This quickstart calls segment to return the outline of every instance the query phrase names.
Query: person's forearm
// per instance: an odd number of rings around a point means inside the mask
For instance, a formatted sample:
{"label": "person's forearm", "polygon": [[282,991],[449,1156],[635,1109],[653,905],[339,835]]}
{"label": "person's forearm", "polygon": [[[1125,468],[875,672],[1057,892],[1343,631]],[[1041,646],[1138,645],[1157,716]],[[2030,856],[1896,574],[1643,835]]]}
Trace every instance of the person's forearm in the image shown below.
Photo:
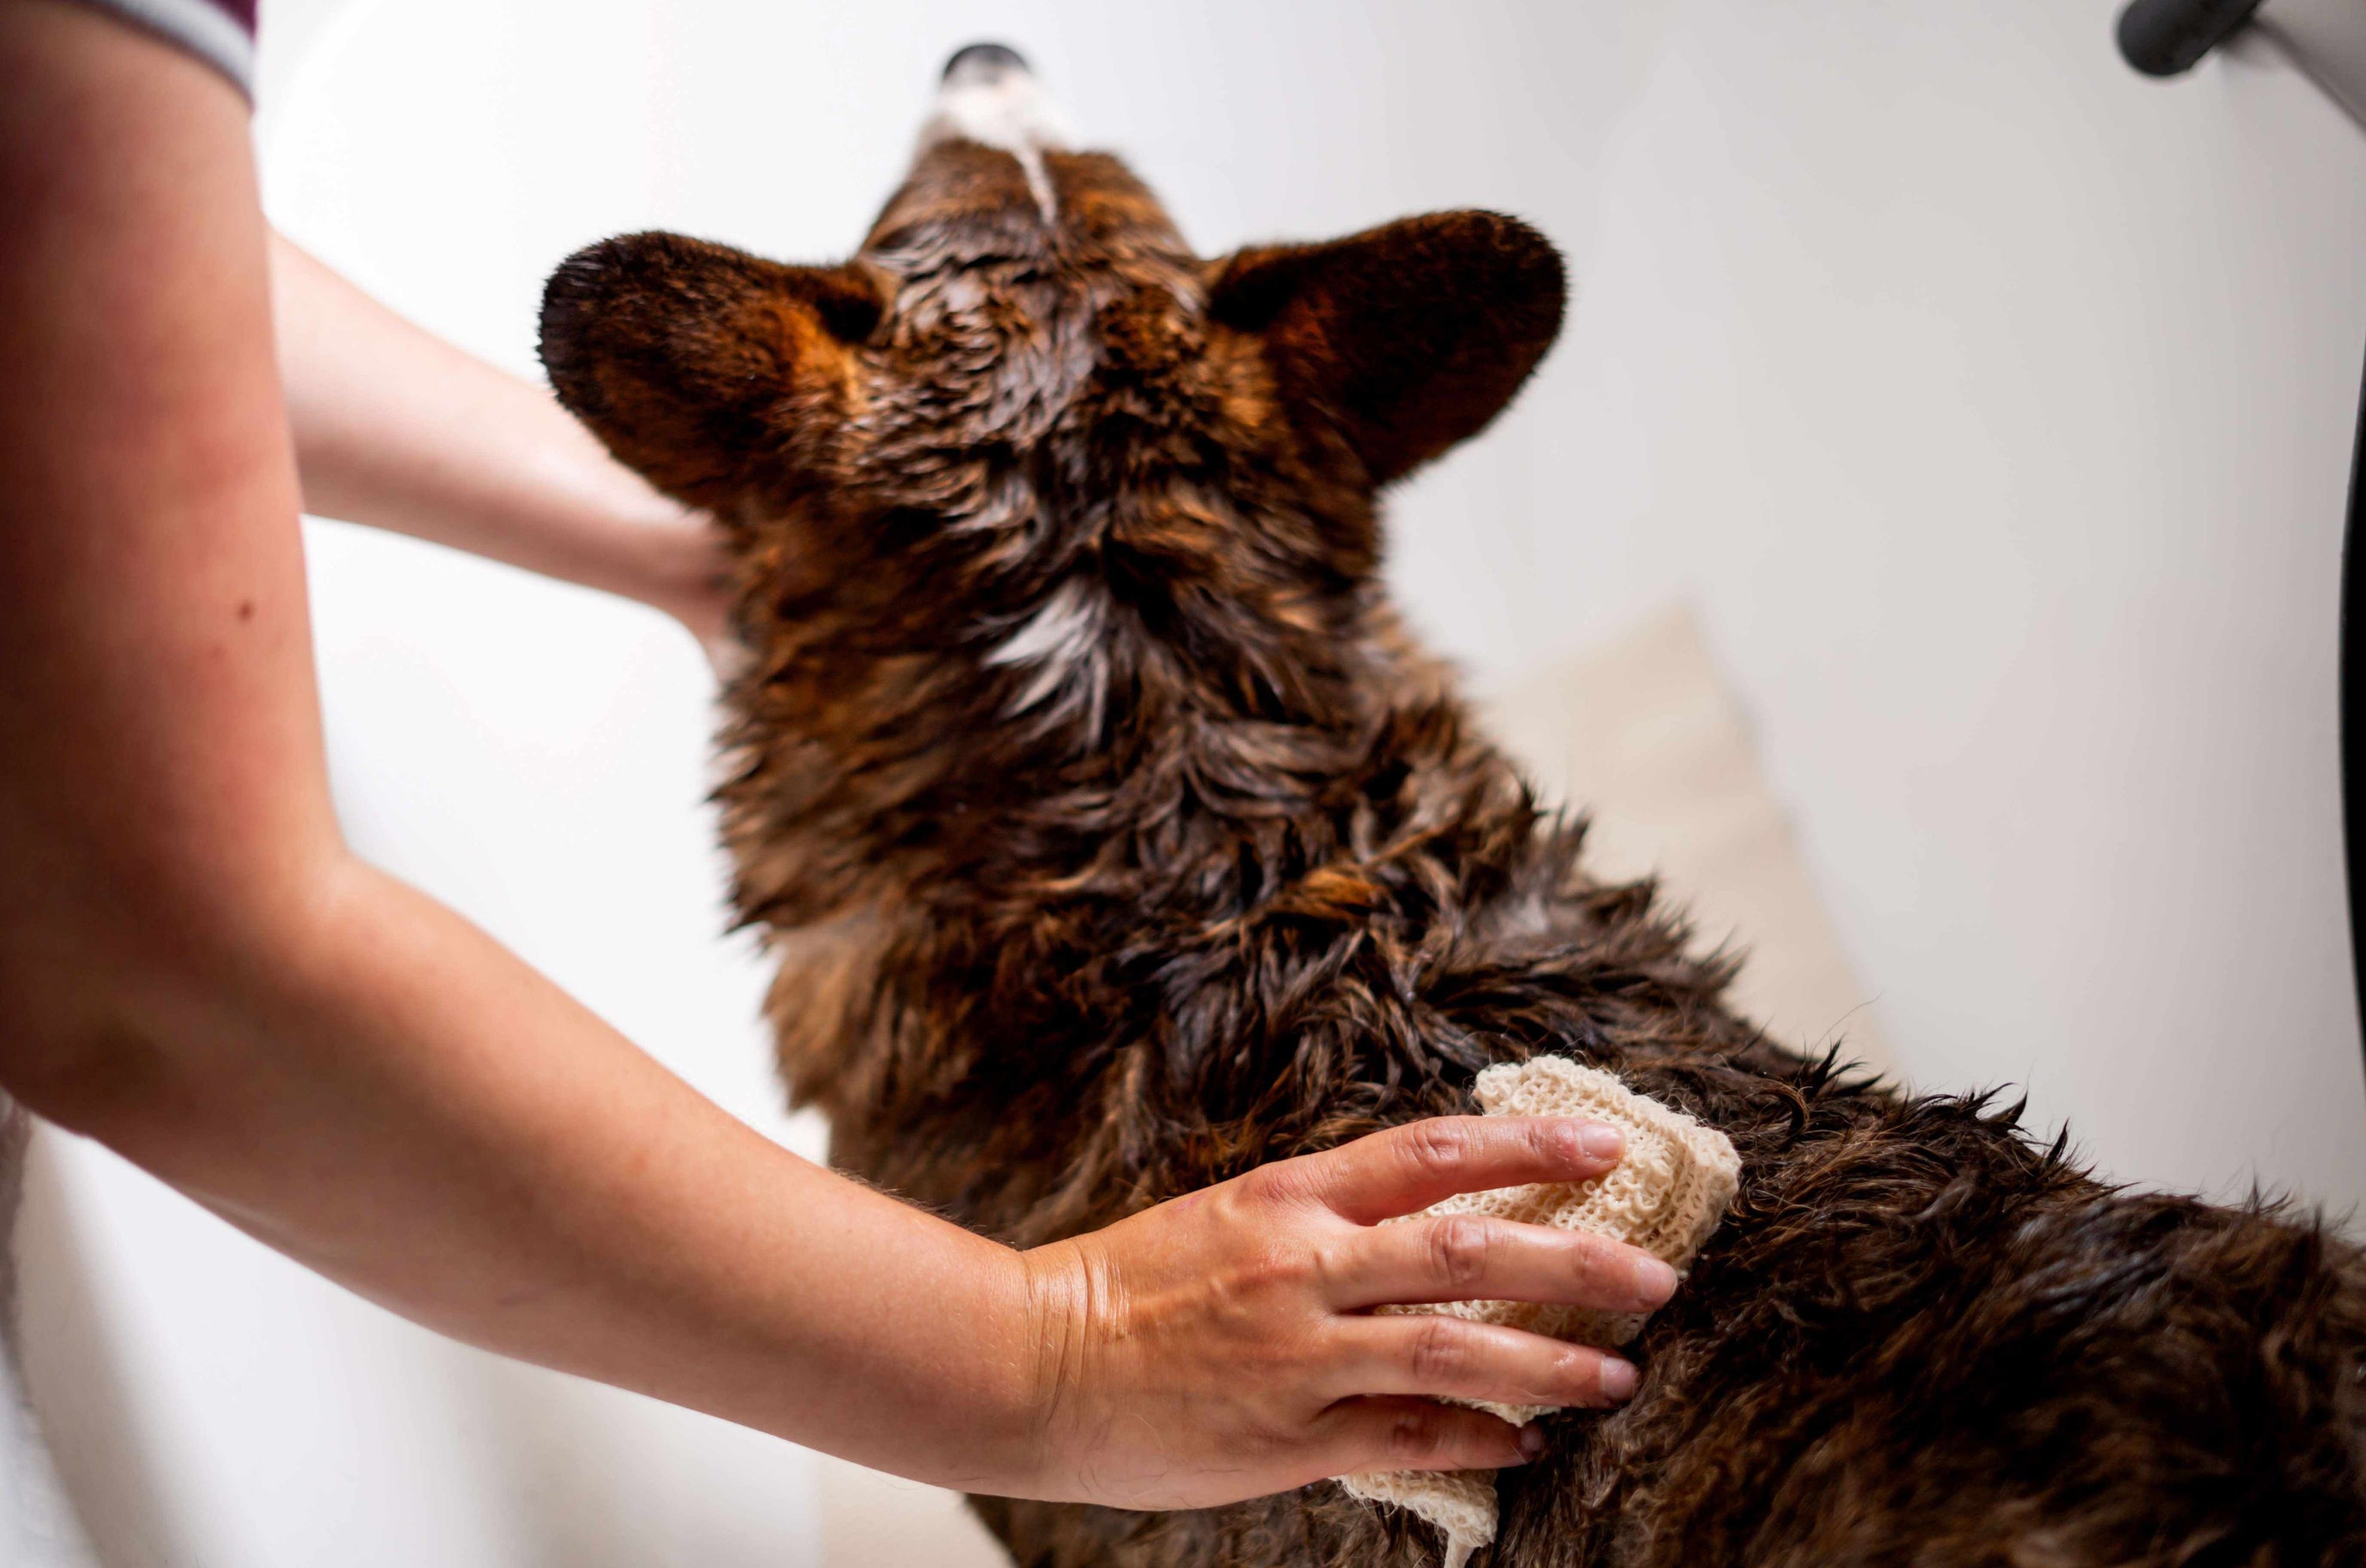
{"label": "person's forearm", "polygon": [[806,1163],[727,1116],[456,915],[359,863],[329,855],[310,889],[254,901],[276,913],[227,923],[232,941],[117,963],[91,987],[107,999],[84,1025],[106,1061],[140,1067],[84,1070],[72,1096],[28,1085],[36,1108],[92,1134],[284,1252],[401,1314],[473,1343],[670,1400],[872,1464],[952,1486],[1024,1491],[1034,1483],[1035,1331],[1019,1255]]}
{"label": "person's forearm", "polygon": [[[386,1304],[458,1336],[938,1480],[1026,1486],[1028,1278],[1011,1253],[794,1158],[705,1101],[458,917],[354,860],[340,840],[322,765],[289,434],[272,352],[273,314],[242,99],[213,71],[90,6],[10,0],[0,13],[0,1088],[144,1166],[262,1237]],[[539,441],[586,441],[552,408]]]}
{"label": "person's forearm", "polygon": [[389,529],[652,604],[711,639],[723,629],[722,558],[709,523],[660,495],[620,465],[543,389],[495,369],[398,317],[276,231],[270,241],[273,315],[305,507],[314,513]]}

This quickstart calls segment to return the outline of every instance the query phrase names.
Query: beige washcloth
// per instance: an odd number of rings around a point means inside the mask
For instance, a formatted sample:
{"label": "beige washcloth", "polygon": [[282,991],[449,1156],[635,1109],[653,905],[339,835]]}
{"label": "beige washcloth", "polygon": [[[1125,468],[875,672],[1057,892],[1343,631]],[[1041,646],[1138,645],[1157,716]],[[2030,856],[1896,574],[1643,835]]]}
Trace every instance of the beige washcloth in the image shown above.
{"label": "beige washcloth", "polygon": [[[1424,1211],[1424,1215],[1473,1213],[1604,1235],[1659,1257],[1683,1273],[1716,1228],[1737,1190],[1741,1162],[1724,1134],[1628,1089],[1614,1075],[1562,1058],[1548,1056],[1486,1068],[1476,1077],[1474,1095],[1487,1114],[1575,1116],[1617,1126],[1626,1137],[1625,1156],[1614,1170],[1590,1182],[1510,1188],[1451,1197]],[[1403,1507],[1439,1528],[1447,1537],[1446,1568],[1462,1568],[1475,1550],[1495,1539],[1497,1509],[1493,1471],[1378,1472],[1343,1477],[1340,1484],[1356,1496]],[[1484,1301],[1381,1308],[1382,1312],[1450,1314],[1479,1322],[1505,1325],[1605,1348],[1623,1345],[1639,1332],[1646,1316],[1527,1303]],[[1550,1408],[1479,1404],[1478,1407],[1520,1425]]]}

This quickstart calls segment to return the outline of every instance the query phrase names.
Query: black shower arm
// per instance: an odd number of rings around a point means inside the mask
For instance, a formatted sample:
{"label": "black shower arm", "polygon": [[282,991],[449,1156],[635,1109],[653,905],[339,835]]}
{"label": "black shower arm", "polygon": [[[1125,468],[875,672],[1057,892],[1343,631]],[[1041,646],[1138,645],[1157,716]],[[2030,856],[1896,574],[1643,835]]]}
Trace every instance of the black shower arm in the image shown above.
{"label": "black shower arm", "polygon": [[2169,78],[2191,70],[2216,46],[2239,32],[2274,47],[2366,130],[2366,0],[2135,0],[2123,10],[2116,28],[2121,53],[2130,65],[2147,75]]}

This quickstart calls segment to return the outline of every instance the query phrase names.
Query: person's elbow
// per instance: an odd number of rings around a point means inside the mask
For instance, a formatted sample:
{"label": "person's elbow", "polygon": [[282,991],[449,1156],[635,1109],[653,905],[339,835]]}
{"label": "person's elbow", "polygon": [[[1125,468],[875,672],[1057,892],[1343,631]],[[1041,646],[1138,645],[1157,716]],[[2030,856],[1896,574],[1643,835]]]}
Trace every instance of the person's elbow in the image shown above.
{"label": "person's elbow", "polygon": [[347,865],[332,838],[266,835],[249,852],[107,867],[97,855],[17,878],[0,896],[0,1088],[47,1120],[119,1146],[152,1120],[204,1114],[210,1086],[220,1082],[260,998],[310,950]]}

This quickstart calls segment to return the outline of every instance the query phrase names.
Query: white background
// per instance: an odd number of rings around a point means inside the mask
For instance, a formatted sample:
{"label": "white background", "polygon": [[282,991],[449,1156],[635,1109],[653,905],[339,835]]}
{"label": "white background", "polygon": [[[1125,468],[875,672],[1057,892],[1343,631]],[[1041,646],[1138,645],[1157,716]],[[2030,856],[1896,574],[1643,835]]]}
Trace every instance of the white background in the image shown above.
{"label": "white background", "polygon": [[[1393,573],[1419,622],[1488,686],[1520,681],[1678,597],[1706,623],[1894,1056],[1921,1088],[2018,1084],[2114,1176],[2228,1195],[2257,1180],[2343,1210],[2366,1196],[2366,1113],[2341,903],[2332,661],[2338,531],[2366,311],[2366,139],[2270,53],[2242,50],[2171,85],[2135,79],[2110,49],[2111,4],[2054,0],[1541,0],[1536,4],[802,4],[720,0],[272,0],[261,145],[272,212],[291,233],[420,321],[525,375],[541,278],[560,256],[610,231],[670,226],[798,260],[841,255],[895,180],[941,59],[962,42],[1000,38],[1029,52],[1089,138],[1129,153],[1201,249],[1344,231],[1424,208],[1483,204],[1530,217],[1569,252],[1580,290],[1561,347],[1510,419],[1398,501]],[[95,1149],[51,1137],[39,1155],[26,1237],[35,1388],[109,1562],[227,1568],[806,1563],[820,1552],[813,1469],[797,1451],[699,1418],[453,1348],[311,1280]],[[311,536],[317,632],[337,798],[356,845],[467,911],[735,1112],[814,1148],[782,1115],[754,1012],[761,975],[723,925],[704,794],[707,676],[689,640],[650,613],[408,543],[318,525]]]}

